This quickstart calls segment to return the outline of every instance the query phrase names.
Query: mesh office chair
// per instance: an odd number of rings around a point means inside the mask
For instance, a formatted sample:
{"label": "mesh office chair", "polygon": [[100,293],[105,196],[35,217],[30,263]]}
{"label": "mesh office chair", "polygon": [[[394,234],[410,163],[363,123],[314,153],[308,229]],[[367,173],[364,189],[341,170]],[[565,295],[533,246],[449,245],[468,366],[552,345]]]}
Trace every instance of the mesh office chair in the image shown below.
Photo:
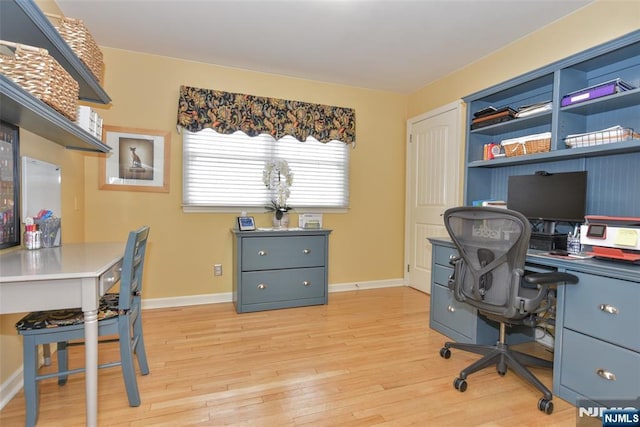
{"label": "mesh office chair", "polygon": [[[98,313],[98,337],[117,335],[117,338],[98,341],[101,343],[118,341],[120,350],[120,361],[102,364],[98,368],[121,366],[128,398],[130,406],[139,406],[141,402],[139,394],[133,358],[136,354],[140,371],[144,375],[149,373],[142,331],[141,308],[141,297],[142,277],[149,227],[145,226],[129,233],[124,252],[119,293],[109,293],[102,297]],[[83,372],[84,368],[70,370],[68,366],[68,346],[84,344],[84,315],[80,308],[31,312],[17,322],[16,328],[23,337],[24,388],[26,408],[26,426],[35,426],[38,417],[39,399],[39,381],[47,378],[58,377],[58,385],[65,385],[68,375]],[[38,345],[48,346],[49,343],[57,343],[58,361],[58,371],[50,374],[38,375]]]}
{"label": "mesh office chair", "polygon": [[446,342],[439,354],[444,358],[450,358],[450,347],[479,354],[484,356],[461,371],[458,378],[454,379],[454,387],[463,393],[467,387],[466,376],[495,364],[498,374],[505,375],[509,367],[543,393],[543,397],[538,402],[538,409],[548,414],[553,411],[552,394],[546,386],[529,371],[525,365],[552,368],[552,362],[510,349],[505,340],[507,326],[516,325],[536,326],[537,314],[548,306],[547,300],[548,288],[551,284],[566,283],[577,283],[578,277],[560,272],[524,274],[525,261],[531,231],[528,220],[518,212],[506,209],[486,207],[459,207],[448,209],[444,214],[444,224],[460,255],[450,261],[455,271],[448,284],[457,300],[470,304],[488,319],[499,322],[499,339],[496,345],[487,345]]}

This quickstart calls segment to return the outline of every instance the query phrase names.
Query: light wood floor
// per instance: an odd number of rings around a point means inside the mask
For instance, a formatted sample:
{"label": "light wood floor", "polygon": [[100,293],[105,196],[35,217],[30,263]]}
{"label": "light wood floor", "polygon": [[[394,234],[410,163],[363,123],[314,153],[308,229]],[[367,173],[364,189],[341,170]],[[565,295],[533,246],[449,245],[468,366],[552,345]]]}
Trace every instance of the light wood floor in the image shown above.
{"label": "light wood floor", "polygon": [[[575,408],[559,398],[554,399],[555,409],[552,415],[543,414],[536,407],[540,393],[511,372],[500,378],[493,367],[469,376],[467,392],[461,393],[453,388],[452,383],[458,372],[478,357],[455,349],[449,360],[441,358],[438,353],[446,337],[428,328],[428,296],[410,288],[388,288],[330,294],[328,305],[236,315],[232,303],[144,311],[145,338],[151,373],[138,379],[142,400],[141,407],[132,408],[128,406],[119,367],[99,371],[99,422],[101,426],[202,426],[225,425],[266,426],[404,426],[408,425],[449,426],[576,426]],[[39,426],[82,426],[84,422],[84,377],[80,374],[71,377],[67,386],[59,387],[54,379],[42,382]],[[24,400],[21,392],[0,413],[0,425],[4,427],[24,425]],[[72,366],[79,366],[83,359],[83,347],[72,348]],[[101,345],[101,361],[115,354],[115,345]],[[536,370],[542,380],[551,386],[551,371]]]}

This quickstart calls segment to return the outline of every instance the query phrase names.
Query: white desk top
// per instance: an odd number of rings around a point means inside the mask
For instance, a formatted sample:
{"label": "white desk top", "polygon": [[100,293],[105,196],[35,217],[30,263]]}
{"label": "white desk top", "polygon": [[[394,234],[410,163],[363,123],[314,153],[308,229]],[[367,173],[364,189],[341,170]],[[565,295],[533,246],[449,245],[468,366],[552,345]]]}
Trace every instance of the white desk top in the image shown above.
{"label": "white desk top", "polygon": [[124,243],[75,243],[65,244],[59,247],[30,250],[23,249],[0,254],[0,283],[13,282],[18,282],[81,278],[86,277],[98,277],[122,257],[125,247]]}

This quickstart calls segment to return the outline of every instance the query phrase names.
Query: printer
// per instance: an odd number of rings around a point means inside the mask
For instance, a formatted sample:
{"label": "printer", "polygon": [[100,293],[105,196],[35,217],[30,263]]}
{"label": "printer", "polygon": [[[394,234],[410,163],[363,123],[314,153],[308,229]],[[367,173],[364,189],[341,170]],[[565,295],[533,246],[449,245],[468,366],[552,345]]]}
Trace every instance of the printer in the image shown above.
{"label": "printer", "polygon": [[591,246],[591,250],[589,254],[597,258],[635,263],[640,264],[640,218],[590,215],[585,216],[586,223],[581,226],[580,241],[581,244]]}

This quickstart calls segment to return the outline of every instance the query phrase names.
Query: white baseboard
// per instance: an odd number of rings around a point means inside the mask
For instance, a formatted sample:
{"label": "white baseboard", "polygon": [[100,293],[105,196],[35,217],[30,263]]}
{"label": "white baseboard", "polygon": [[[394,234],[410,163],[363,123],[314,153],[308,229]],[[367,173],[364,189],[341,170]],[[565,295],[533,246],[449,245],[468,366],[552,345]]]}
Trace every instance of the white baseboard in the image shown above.
{"label": "white baseboard", "polygon": [[22,365],[0,386],[0,410],[17,394],[20,392],[23,387],[23,367]]}
{"label": "white baseboard", "polygon": [[[143,309],[167,308],[206,304],[233,302],[232,292],[226,293],[204,294],[189,296],[149,299],[143,299],[142,304]],[[390,279],[388,280],[334,284],[329,285],[329,293],[369,289],[405,286],[402,279]]]}
{"label": "white baseboard", "polygon": [[[143,299],[142,304],[142,309],[152,309],[178,307],[195,305],[232,302],[232,293],[205,294],[190,296],[148,299]],[[388,279],[390,280],[343,283],[329,285],[329,293],[338,292],[352,291],[405,286],[402,279]],[[0,385],[0,410],[22,389],[23,383],[23,368],[21,365],[7,380]]]}

